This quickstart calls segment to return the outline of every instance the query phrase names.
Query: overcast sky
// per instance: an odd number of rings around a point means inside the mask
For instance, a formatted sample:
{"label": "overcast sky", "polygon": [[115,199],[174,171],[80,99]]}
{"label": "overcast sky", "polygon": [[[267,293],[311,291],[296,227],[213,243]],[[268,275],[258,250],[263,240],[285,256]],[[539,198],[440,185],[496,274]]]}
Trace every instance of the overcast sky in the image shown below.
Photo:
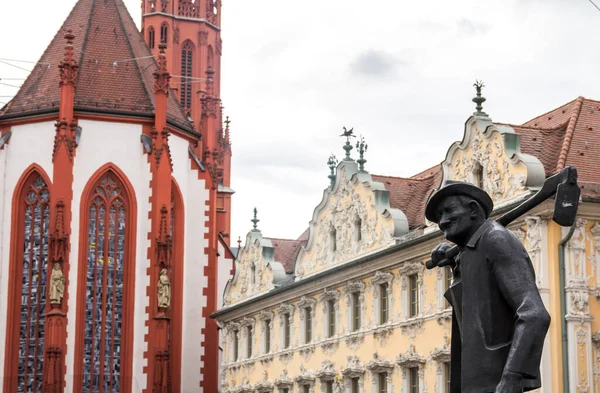
{"label": "overcast sky", "polygon": [[[222,96],[225,113],[231,117],[233,152],[232,186],[235,190],[231,233],[234,240],[251,229],[252,207],[257,206],[264,236],[296,238],[305,230],[328,182],[326,161],[332,152],[343,158],[341,126],[354,127],[355,133],[364,135],[369,145],[366,167],[371,173],[407,177],[442,162],[451,143],[462,138],[464,122],[474,110],[472,84],[477,77],[486,83],[484,109],[494,121],[518,124],[580,96],[600,100],[600,12],[587,0],[410,0],[330,0],[315,2],[280,0],[223,0],[222,21],[223,55]],[[0,1],[0,58],[37,60],[74,5],[76,0],[44,0],[10,1]],[[0,82],[19,86],[23,81],[4,78],[24,78],[28,72],[0,63]],[[138,24],[141,18],[139,0],[124,1]],[[6,102],[17,89],[0,84],[0,102]],[[30,63],[12,63],[30,69]]]}

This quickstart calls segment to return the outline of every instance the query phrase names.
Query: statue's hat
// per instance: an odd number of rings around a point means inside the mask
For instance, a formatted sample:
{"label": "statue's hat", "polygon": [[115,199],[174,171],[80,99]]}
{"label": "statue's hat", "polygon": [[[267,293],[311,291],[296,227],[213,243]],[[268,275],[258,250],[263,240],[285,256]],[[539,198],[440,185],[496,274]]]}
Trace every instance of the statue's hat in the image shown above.
{"label": "statue's hat", "polygon": [[472,198],[480,204],[485,212],[487,219],[493,209],[493,202],[490,196],[483,190],[471,183],[459,181],[446,180],[443,181],[441,187],[430,198],[427,203],[425,211],[425,215],[428,220],[437,223],[439,223],[435,215],[436,209],[444,199],[450,196],[458,196],[460,195]]}

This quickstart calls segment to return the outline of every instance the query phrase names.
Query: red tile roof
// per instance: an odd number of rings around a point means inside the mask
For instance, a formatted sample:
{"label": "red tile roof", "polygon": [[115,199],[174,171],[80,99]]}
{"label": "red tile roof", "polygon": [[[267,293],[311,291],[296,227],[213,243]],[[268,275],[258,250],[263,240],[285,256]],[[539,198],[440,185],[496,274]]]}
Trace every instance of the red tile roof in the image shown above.
{"label": "red tile roof", "polygon": [[[0,113],[0,119],[58,111],[60,93],[58,65],[64,56],[65,32],[70,29],[75,36],[74,45],[74,56],[78,63],[79,67],[75,96],[75,110],[112,114],[124,114],[142,116],[153,116],[155,108],[153,83],[154,79],[152,74],[157,68],[157,64],[126,8],[121,0],[79,0],[49,45],[15,97]],[[193,125],[187,119],[173,92],[170,93],[168,101],[167,117],[170,124],[188,131],[193,131]]]}
{"label": "red tile roof", "polygon": [[376,175],[372,175],[373,180],[384,184],[389,193],[390,207],[402,210],[407,217],[410,229],[414,229],[424,225],[424,214],[425,204],[429,197],[432,191],[440,185],[442,177],[441,165],[437,165],[411,178],[403,178],[390,176]]}
{"label": "red tile roof", "polygon": [[295,269],[295,264],[297,255],[302,245],[306,244],[306,240],[279,239],[275,238],[264,238],[270,240],[274,248],[274,257],[275,261],[282,263],[285,270],[287,274],[293,274]]}
{"label": "red tile roof", "polygon": [[600,133],[600,102],[580,97],[572,101],[525,123],[521,126],[511,125],[521,137],[521,151],[538,157],[544,166],[546,175],[550,175],[569,165],[577,167],[579,180],[583,182],[600,182]]}

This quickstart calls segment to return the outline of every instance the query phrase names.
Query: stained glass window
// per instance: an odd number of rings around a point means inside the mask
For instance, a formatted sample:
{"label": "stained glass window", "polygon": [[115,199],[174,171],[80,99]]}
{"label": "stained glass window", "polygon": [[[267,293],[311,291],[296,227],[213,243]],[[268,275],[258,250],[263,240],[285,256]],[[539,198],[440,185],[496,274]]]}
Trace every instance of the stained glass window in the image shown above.
{"label": "stained glass window", "polygon": [[44,327],[45,317],[47,265],[48,259],[48,233],[50,213],[49,204],[49,193],[47,185],[42,178],[38,176],[29,187],[25,196],[23,239],[23,252],[21,282],[21,297],[19,339],[18,383],[18,392],[41,392],[43,366]]}
{"label": "stained glass window", "polygon": [[83,361],[83,393],[105,393],[119,391],[121,367],[121,349],[123,312],[123,272],[125,263],[127,212],[126,200],[122,186],[112,174],[106,174],[95,187],[90,200],[87,228],[88,233],[87,254],[85,323]]}

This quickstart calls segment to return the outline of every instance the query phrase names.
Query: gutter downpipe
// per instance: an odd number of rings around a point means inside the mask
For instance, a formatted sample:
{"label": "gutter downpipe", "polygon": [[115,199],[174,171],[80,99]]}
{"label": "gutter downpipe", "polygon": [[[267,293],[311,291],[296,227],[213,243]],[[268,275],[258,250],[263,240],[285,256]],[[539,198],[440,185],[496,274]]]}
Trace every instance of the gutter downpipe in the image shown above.
{"label": "gutter downpipe", "polygon": [[566,235],[559,243],[558,249],[559,263],[560,298],[561,320],[562,350],[563,383],[564,387],[563,393],[569,393],[570,391],[568,349],[568,339],[566,315],[566,287],[565,252],[565,245],[571,238],[576,227],[576,222],[574,222]]}

